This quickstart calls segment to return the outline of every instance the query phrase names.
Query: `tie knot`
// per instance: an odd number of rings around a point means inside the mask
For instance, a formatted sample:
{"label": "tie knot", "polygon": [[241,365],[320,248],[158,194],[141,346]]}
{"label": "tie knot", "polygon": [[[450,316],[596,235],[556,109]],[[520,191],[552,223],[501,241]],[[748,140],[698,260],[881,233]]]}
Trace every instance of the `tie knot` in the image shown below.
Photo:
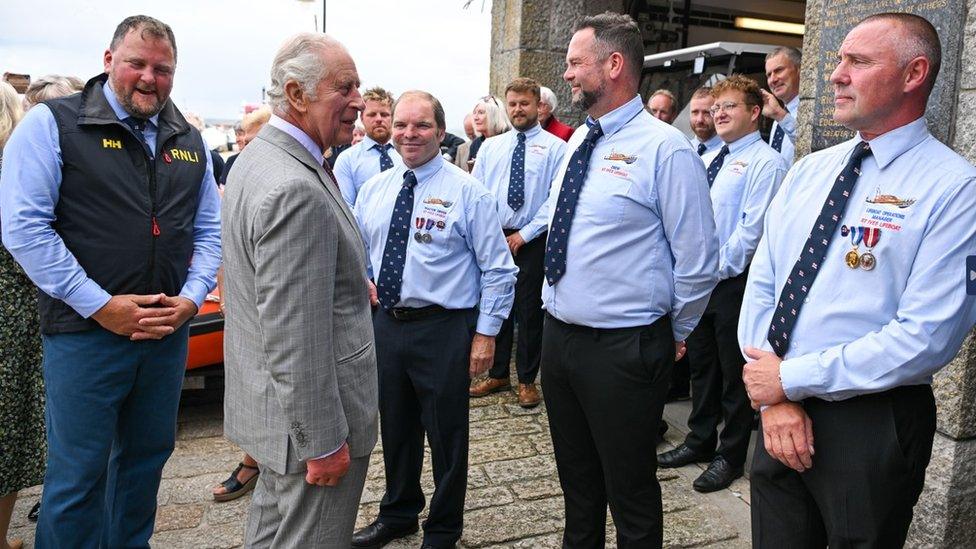
{"label": "tie knot", "polygon": [[723,157],[729,154],[730,151],[727,145],[723,145],[723,146],[720,151],[719,156]]}
{"label": "tie knot", "polygon": [[385,144],[381,144],[377,143],[378,144],[374,144],[371,148],[379,151],[383,153],[387,152],[391,146],[389,143]]}
{"label": "tie knot", "polygon": [[415,174],[412,170],[409,170],[404,173],[403,180],[403,186],[411,189],[417,184],[417,180]]}
{"label": "tie knot", "polygon": [[589,130],[586,136],[585,140],[591,143],[593,143],[603,135],[603,131],[599,121],[591,121],[587,119],[586,123],[589,128]]}
{"label": "tie knot", "polygon": [[524,143],[526,139],[526,136],[524,132],[517,132],[517,139],[519,143]]}
{"label": "tie knot", "polygon": [[131,116],[124,119],[124,121],[129,127],[136,131],[140,132],[144,130],[146,125],[147,120],[143,118],[139,118]]}
{"label": "tie knot", "polygon": [[852,156],[852,160],[860,160],[867,156],[872,154],[872,151],[868,142],[861,141],[855,148]]}
{"label": "tie knot", "polygon": [[700,157],[707,150],[707,146],[703,143],[699,143],[698,147],[697,148],[697,153]]}

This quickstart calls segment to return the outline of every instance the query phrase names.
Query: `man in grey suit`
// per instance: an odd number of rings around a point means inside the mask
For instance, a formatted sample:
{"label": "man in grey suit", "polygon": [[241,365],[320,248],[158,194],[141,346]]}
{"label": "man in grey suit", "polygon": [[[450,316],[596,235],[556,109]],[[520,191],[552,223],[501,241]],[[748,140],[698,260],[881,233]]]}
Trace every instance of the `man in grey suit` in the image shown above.
{"label": "man in grey suit", "polygon": [[252,500],[245,541],[247,547],[348,547],[372,449],[377,439],[377,374],[362,237],[329,169],[322,166],[322,152],[332,146],[350,142],[354,122],[363,106],[355,63],[342,45],[326,35],[302,34],[289,38],[274,58],[269,95],[274,116],[236,161],[222,204],[226,325],[225,330],[225,434],[257,460],[261,475]]}

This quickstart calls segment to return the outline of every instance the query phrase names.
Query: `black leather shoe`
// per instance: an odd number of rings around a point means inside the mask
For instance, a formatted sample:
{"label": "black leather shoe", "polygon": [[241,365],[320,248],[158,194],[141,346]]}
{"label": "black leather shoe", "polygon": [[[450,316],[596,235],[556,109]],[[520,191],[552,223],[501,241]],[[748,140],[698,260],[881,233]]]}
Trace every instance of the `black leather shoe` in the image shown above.
{"label": "black leather shoe", "polygon": [[743,467],[732,467],[722,456],[717,456],[709,465],[707,469],[693,482],[693,487],[697,492],[707,493],[717,491],[728,487],[736,479],[743,475]]}
{"label": "black leather shoe", "polygon": [[406,526],[398,526],[388,525],[377,520],[352,535],[351,546],[358,549],[378,549],[392,541],[416,533],[419,529],[418,524],[414,523]]}
{"label": "black leather shoe", "polygon": [[680,444],[676,449],[662,453],[657,456],[658,465],[663,468],[675,468],[684,466],[693,463],[704,463],[713,460],[713,454],[698,454],[684,444]]}

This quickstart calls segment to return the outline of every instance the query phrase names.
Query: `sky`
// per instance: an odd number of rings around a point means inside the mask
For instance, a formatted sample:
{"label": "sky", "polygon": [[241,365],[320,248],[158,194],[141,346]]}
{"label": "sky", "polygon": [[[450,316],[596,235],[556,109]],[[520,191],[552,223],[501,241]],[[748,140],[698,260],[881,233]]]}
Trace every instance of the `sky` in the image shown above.
{"label": "sky", "polygon": [[[178,63],[172,98],[182,111],[198,113],[205,118],[239,119],[243,104],[260,102],[262,88],[269,85],[270,64],[283,39],[297,32],[321,29],[322,0],[128,0],[112,2],[84,0],[0,0],[0,72],[28,73],[35,77],[51,73],[80,76],[84,81],[103,71],[102,56],[118,23],[128,15],[143,14],[156,17],[173,27],[178,49]],[[478,98],[488,93],[491,21],[491,0],[474,0],[466,10],[464,0],[327,0],[326,31],[345,45],[356,62],[363,90],[378,84],[396,94],[414,87],[432,92],[444,105],[449,130],[461,128],[461,121]]]}

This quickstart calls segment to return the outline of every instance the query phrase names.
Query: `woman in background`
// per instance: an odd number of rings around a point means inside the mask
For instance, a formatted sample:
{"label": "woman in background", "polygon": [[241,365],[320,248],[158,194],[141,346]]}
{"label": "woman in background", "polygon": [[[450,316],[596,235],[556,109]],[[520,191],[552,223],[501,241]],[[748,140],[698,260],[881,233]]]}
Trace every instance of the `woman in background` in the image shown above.
{"label": "woman in background", "polygon": [[473,170],[474,163],[479,149],[485,139],[508,131],[511,127],[506,111],[501,102],[493,96],[489,95],[479,99],[472,110],[472,120],[476,137],[472,142],[459,146],[455,164],[469,172]]}
{"label": "woman in background", "polygon": [[[0,244],[0,549],[19,549],[23,545],[21,540],[8,541],[7,536],[13,509],[19,490],[43,483],[46,454],[44,415],[44,393],[41,363],[41,344],[37,306],[36,288],[5,248]],[[5,82],[0,82],[0,172],[2,172],[2,150],[23,113],[21,101],[13,87]]]}

